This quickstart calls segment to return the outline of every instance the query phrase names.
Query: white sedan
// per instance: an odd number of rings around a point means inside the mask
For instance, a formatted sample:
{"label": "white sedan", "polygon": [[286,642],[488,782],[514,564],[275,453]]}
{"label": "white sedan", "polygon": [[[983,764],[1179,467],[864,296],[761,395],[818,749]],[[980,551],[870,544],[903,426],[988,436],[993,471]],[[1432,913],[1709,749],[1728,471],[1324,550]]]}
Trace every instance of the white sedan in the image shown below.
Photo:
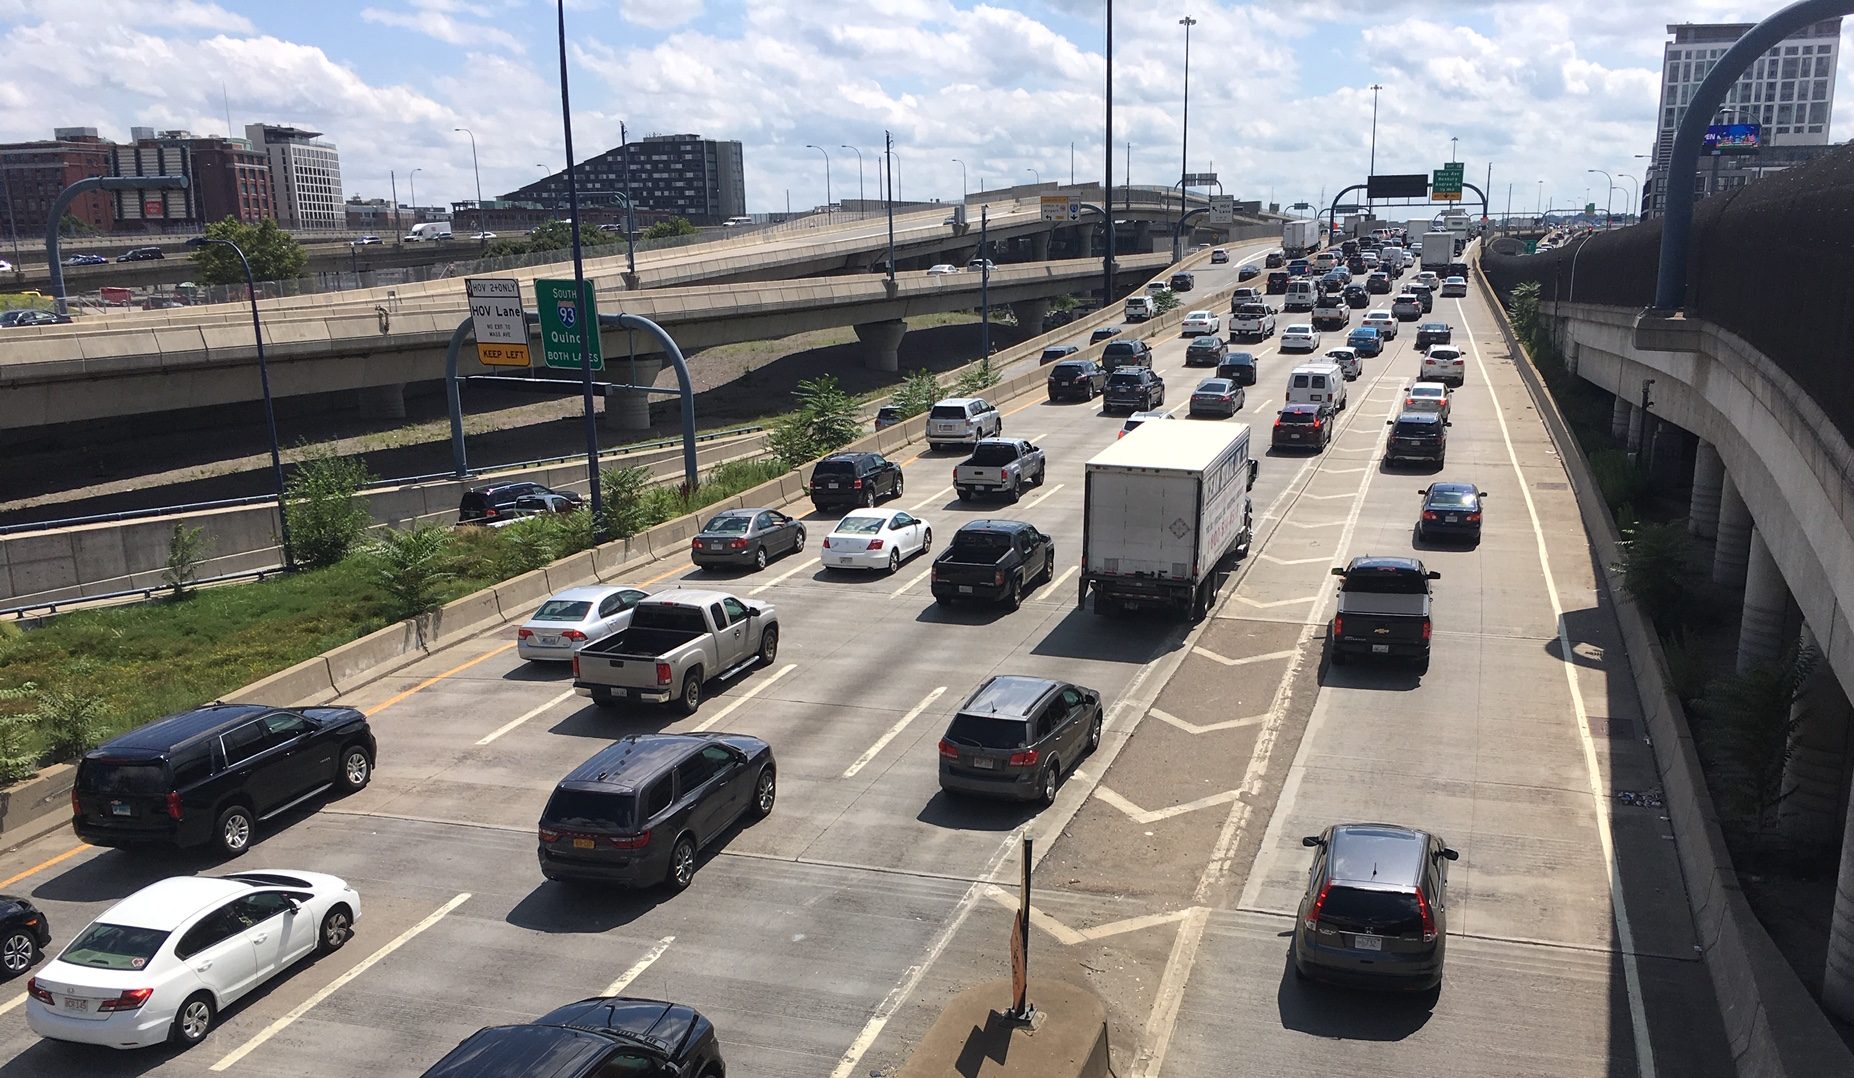
{"label": "white sedan", "polygon": [[174,877],[149,885],[112,906],[76,936],[60,955],[27,982],[26,1018],[30,1028],[44,1038],[126,1049],[168,1042],[188,1048],[205,1038],[225,1009],[307,955],[336,951],[349,940],[360,914],[359,894],[343,880],[327,874],[289,870],[262,870],[217,877]]}
{"label": "white sedan", "polygon": [[1188,313],[1181,325],[1181,336],[1218,335],[1221,331],[1221,321],[1219,316],[1208,310],[1196,310]]}
{"label": "white sedan", "polygon": [[1321,342],[1321,336],[1311,324],[1290,324],[1282,333],[1279,339],[1279,348],[1281,352],[1298,351],[1311,352],[1319,349]]}
{"label": "white sedan", "polygon": [[517,629],[517,651],[520,658],[533,661],[546,660],[571,661],[576,648],[627,626],[638,601],[647,596],[639,589],[602,585],[569,588],[551,597]]}
{"label": "white sedan", "polygon": [[862,509],[847,514],[824,539],[821,554],[821,562],[826,569],[853,569],[897,571],[904,560],[931,551],[932,529],[926,522],[904,511],[892,510]]}
{"label": "white sedan", "polygon": [[926,272],[930,275],[940,275],[955,274],[961,271],[957,266],[950,264],[936,264],[929,267]]}
{"label": "white sedan", "polygon": [[1392,312],[1385,310],[1375,310],[1369,312],[1364,316],[1361,325],[1377,329],[1381,338],[1387,341],[1397,339],[1399,325]]}
{"label": "white sedan", "polygon": [[1467,283],[1465,278],[1458,276],[1452,276],[1445,279],[1442,284],[1440,293],[1443,298],[1459,297],[1465,298],[1467,294]]}

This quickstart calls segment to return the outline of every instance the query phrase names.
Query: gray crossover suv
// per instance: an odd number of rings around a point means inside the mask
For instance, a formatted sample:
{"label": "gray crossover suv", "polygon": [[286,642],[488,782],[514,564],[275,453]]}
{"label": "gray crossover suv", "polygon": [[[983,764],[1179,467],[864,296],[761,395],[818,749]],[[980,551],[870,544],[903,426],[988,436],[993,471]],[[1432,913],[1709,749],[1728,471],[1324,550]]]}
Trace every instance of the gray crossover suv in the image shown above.
{"label": "gray crossover suv", "polygon": [[1292,956],[1296,973],[1303,977],[1367,987],[1393,987],[1420,990],[1436,987],[1442,978],[1446,936],[1447,864],[1459,855],[1431,834],[1397,825],[1373,823],[1337,824],[1302,842],[1316,851],[1295,923]]}
{"label": "gray crossover suv", "polygon": [[1053,803],[1062,776],[1100,743],[1105,711],[1098,692],[1069,683],[1027,676],[1001,675],[985,681],[955,715],[939,745],[939,779],[942,790]]}

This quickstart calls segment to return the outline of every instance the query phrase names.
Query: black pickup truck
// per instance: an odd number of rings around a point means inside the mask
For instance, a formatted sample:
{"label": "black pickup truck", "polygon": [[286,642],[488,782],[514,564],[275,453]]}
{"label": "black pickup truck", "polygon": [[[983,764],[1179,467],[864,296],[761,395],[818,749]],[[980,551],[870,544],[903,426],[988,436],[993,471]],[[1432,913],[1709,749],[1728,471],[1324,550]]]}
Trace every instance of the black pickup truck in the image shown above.
{"label": "black pickup truck", "polygon": [[1414,660],[1419,675],[1428,672],[1431,634],[1430,582],[1440,578],[1440,573],[1427,570],[1421,561],[1409,557],[1363,556],[1352,559],[1346,567],[1331,570],[1341,580],[1338,610],[1330,625],[1329,643],[1332,664],[1343,665],[1351,655],[1381,656]]}
{"label": "black pickup truck", "polygon": [[959,528],[948,548],[934,562],[931,573],[931,591],[936,601],[945,606],[961,600],[1002,602],[1012,610],[1019,608],[1024,593],[1039,583],[1048,583],[1053,573],[1055,547],[1053,539],[1026,522],[1007,520],[975,520]]}

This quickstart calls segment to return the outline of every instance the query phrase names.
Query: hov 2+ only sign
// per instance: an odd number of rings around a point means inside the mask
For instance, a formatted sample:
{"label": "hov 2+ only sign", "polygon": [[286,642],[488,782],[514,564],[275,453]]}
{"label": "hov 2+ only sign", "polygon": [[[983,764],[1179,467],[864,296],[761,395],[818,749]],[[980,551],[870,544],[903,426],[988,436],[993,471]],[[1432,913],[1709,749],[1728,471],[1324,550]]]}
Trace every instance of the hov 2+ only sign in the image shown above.
{"label": "hov 2+ only sign", "polygon": [[466,285],[479,359],[484,365],[526,367],[531,363],[527,328],[521,298],[520,282],[515,279],[466,279]]}
{"label": "hov 2+ only sign", "polygon": [[574,300],[574,280],[536,279],[535,284],[538,312],[542,331],[546,367],[576,370],[581,369],[581,334],[589,327],[587,339],[591,371],[604,370],[601,339],[597,326],[598,317],[593,282],[585,281],[581,301]]}
{"label": "hov 2+ only sign", "polygon": [[1041,215],[1040,220],[1047,222],[1071,222],[1078,221],[1080,216],[1080,201],[1078,197],[1063,195],[1045,195],[1040,198]]}

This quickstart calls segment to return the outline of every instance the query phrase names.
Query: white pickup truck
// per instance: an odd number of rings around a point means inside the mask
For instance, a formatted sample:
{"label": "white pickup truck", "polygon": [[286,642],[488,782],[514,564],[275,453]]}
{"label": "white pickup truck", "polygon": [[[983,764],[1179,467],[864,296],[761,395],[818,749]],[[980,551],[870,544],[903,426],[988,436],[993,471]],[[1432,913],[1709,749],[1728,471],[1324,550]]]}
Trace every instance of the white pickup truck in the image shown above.
{"label": "white pickup truck", "polygon": [[1046,463],[1043,450],[1026,440],[993,438],[977,441],[972,455],[954,469],[954,488],[959,500],[970,500],[981,494],[1005,494],[1014,502],[1025,486],[1041,486],[1046,475]]}
{"label": "white pickup truck", "polygon": [[650,596],[634,606],[628,627],[582,646],[573,656],[574,689],[601,707],[615,706],[621,699],[660,703],[674,701],[683,714],[695,714],[704,698],[707,682],[731,675],[757,662],[770,666],[777,655],[779,628],[773,605],[712,590],[677,589]]}

